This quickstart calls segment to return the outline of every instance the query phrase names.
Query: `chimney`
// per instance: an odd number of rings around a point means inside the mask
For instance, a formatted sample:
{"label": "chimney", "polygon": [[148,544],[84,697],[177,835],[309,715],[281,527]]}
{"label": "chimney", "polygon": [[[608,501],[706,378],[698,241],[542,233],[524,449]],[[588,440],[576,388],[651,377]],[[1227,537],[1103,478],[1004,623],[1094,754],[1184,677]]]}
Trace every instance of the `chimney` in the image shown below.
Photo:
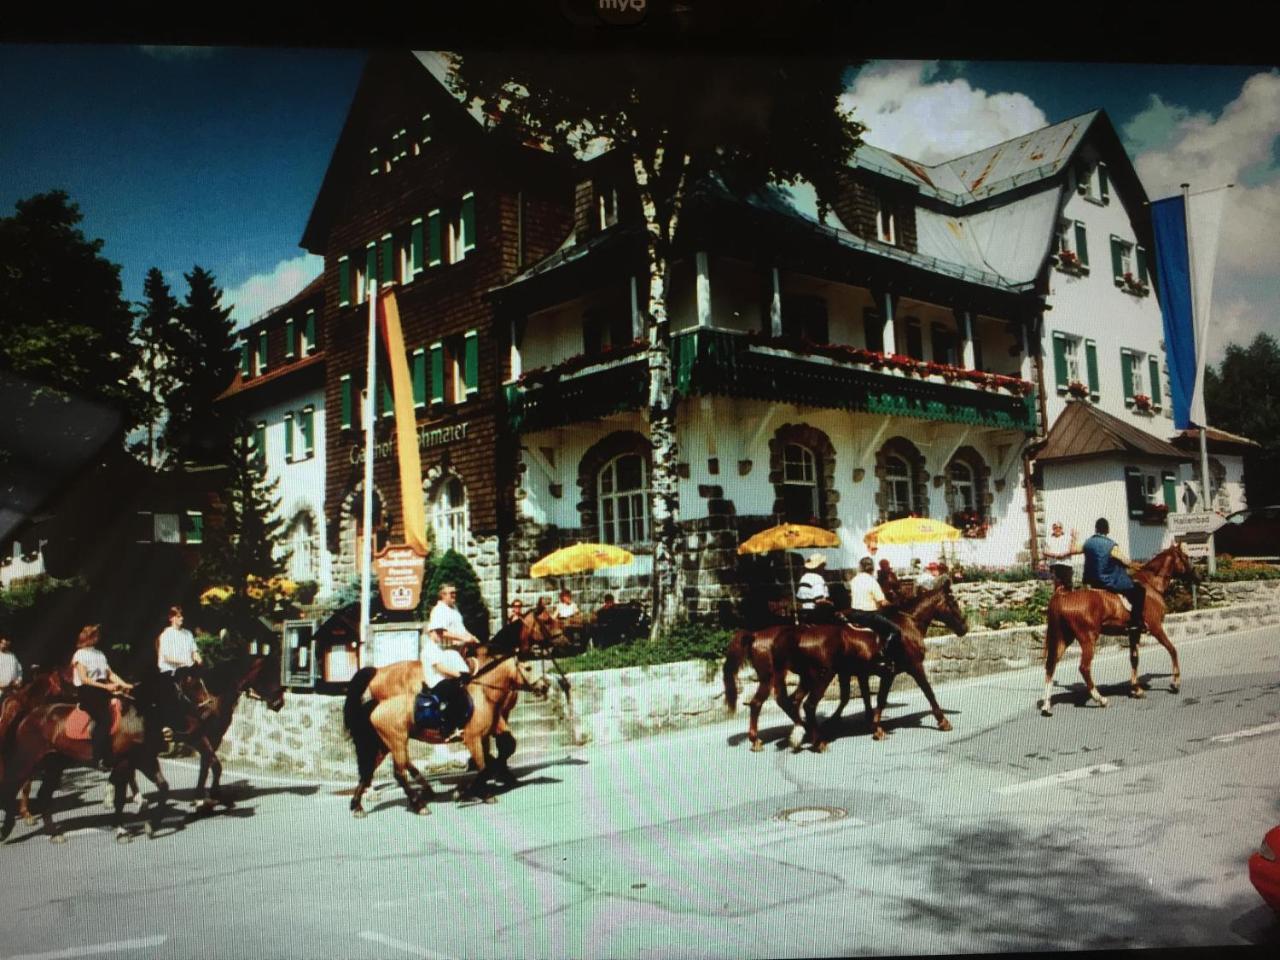
{"label": "chimney", "polygon": [[577,184],[574,191],[574,220],[575,242],[584,242],[598,232],[598,220],[595,207],[595,186],[593,180],[587,180]]}

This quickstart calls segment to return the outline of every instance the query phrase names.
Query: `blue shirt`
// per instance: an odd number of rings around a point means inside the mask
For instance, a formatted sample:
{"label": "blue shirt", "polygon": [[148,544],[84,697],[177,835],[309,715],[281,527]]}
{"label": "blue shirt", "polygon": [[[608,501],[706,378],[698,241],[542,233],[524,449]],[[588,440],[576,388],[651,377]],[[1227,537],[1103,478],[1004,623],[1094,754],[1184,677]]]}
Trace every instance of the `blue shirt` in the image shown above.
{"label": "blue shirt", "polygon": [[1088,585],[1101,587],[1115,591],[1127,590],[1134,586],[1125,566],[1110,555],[1117,544],[1106,535],[1096,534],[1086,540],[1082,548],[1084,557],[1083,582]]}

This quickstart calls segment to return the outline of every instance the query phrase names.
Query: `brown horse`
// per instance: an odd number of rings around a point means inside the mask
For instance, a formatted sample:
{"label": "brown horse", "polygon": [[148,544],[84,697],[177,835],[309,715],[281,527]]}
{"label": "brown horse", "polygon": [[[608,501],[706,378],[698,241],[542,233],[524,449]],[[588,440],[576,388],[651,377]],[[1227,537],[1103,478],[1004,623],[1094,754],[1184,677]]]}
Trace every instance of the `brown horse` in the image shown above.
{"label": "brown horse", "polygon": [[[723,670],[726,703],[731,711],[736,710],[737,692],[736,675],[745,656],[750,657],[760,684],[751,700],[748,739],[754,752],[764,748],[758,732],[759,712],[772,691],[776,701],[793,723],[791,742],[795,750],[807,739],[817,752],[827,749],[817,718],[817,706],[835,676],[840,678],[841,700],[835,712],[823,726],[828,726],[838,720],[850,698],[850,680],[856,676],[875,740],[882,740],[886,735],[880,721],[895,674],[879,666],[880,638],[872,631],[837,623],[770,626],[756,631],[738,631],[730,641]],[[881,612],[899,627],[903,640],[888,650],[896,671],[907,671],[924,693],[941,730],[948,731],[952,728],[936,699],[924,668],[925,646],[923,637],[934,619],[939,619],[958,635],[965,635],[969,627],[947,579],[940,585]],[[870,702],[869,675],[874,672],[880,676],[876,707]],[[785,676],[795,670],[799,680],[795,692],[788,695]],[[804,719],[799,711],[803,701]]]}
{"label": "brown horse", "polygon": [[[5,695],[0,701],[0,778],[4,777],[4,766],[3,757],[10,732],[16,729],[18,721],[35,706],[50,702],[65,702],[73,699],[72,686],[64,672],[56,669],[41,670],[19,688]],[[30,811],[29,802],[31,786],[31,779],[22,785],[19,800],[18,813],[29,826],[36,822]]]}
{"label": "brown horse", "polygon": [[[1119,595],[1103,589],[1081,588],[1072,591],[1056,590],[1048,606],[1045,645],[1045,693],[1040,705],[1043,716],[1052,716],[1051,692],[1056,665],[1072,639],[1079,641],[1081,648],[1080,672],[1085,682],[1088,696],[1103,708],[1109,704],[1095,686],[1091,673],[1091,665],[1099,635],[1126,635],[1131,617]],[[1180,668],[1176,649],[1164,631],[1162,623],[1167,608],[1163,596],[1173,577],[1195,576],[1190,561],[1179,545],[1175,544],[1157,554],[1133,575],[1133,580],[1145,588],[1143,615],[1145,627],[1168,652],[1172,663],[1171,691],[1176,693],[1180,687]],[[1130,697],[1139,698],[1145,694],[1138,676],[1139,649],[1136,639],[1131,639],[1129,653],[1131,668]]]}
{"label": "brown horse", "polygon": [[[167,803],[168,785],[159,767],[158,754],[164,746],[163,727],[168,726],[177,732],[190,733],[201,720],[194,703],[176,698],[173,685],[153,679],[137,683],[128,697],[120,697],[120,716],[111,736],[112,771],[109,778],[114,788],[114,808],[117,840],[128,841],[123,819],[126,786],[138,769],[159,788],[153,817],[145,823],[148,835],[152,834]],[[92,763],[92,747],[87,735],[72,735],[68,725],[81,711],[74,703],[48,703],[31,708],[17,723],[4,750],[4,775],[0,783],[0,802],[5,814],[0,830],[0,842],[8,838],[14,826],[18,788],[29,781],[38,769],[42,771],[42,786],[37,799],[41,803],[44,825],[54,843],[65,841],[52,820],[49,802],[67,765]],[[196,694],[195,689],[182,689],[187,698]]]}
{"label": "brown horse", "polygon": [[[431,743],[444,742],[437,734],[414,727],[414,698],[424,682],[421,661],[407,661],[380,668],[364,667],[349,682],[344,709],[344,725],[356,745],[360,779],[349,807],[356,818],[366,816],[361,801],[380,762],[390,753],[394,766],[395,778],[407,796],[412,810],[420,815],[431,812],[425,803],[434,794],[430,784],[408,757],[408,739]],[[470,783],[458,792],[458,799],[480,794],[486,803],[494,800],[485,790],[489,777],[496,773],[509,783],[516,781],[507,764],[517,745],[505,723],[519,691],[527,690],[544,697],[550,685],[545,676],[534,676],[534,665],[519,661],[513,653],[484,657],[466,685],[473,704],[473,714],[460,733],[477,773]],[[381,700],[362,701],[366,691],[375,686],[400,690]],[[488,751],[490,737],[497,740],[498,758],[490,759]],[[424,791],[415,793],[405,773],[412,774]]]}
{"label": "brown horse", "polygon": [[[209,698],[201,704],[203,720],[192,732],[176,737],[196,749],[200,757],[200,770],[196,788],[199,796],[198,807],[208,810],[216,803],[224,803],[220,785],[222,765],[216,754],[242,695],[263,701],[272,712],[278,712],[284,705],[284,691],[280,679],[279,659],[262,656],[254,656],[224,662],[209,669],[202,678]],[[207,792],[205,788],[206,779],[212,770],[212,784]]]}

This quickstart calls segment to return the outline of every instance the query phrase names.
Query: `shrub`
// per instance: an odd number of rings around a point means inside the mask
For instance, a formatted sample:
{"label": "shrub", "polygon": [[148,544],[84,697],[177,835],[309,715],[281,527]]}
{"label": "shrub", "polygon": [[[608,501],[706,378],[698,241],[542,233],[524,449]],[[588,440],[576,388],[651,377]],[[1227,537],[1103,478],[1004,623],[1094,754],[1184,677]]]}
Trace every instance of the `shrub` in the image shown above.
{"label": "shrub", "polygon": [[979,612],[979,618],[977,622],[991,629],[996,629],[1017,623],[1024,623],[1030,625],[1043,625],[1046,621],[1047,606],[1052,596],[1052,590],[1048,585],[1038,585],[1026,602],[1008,607],[995,608]]}
{"label": "shrub", "polygon": [[731,631],[708,625],[680,622],[654,640],[642,640],[594,650],[564,660],[560,662],[566,672],[580,672],[636,666],[643,666],[699,659],[711,662],[722,657],[732,635]]}
{"label": "shrub", "polygon": [[1256,561],[1238,560],[1228,554],[1222,554],[1217,556],[1217,571],[1211,582],[1228,582],[1251,581],[1280,579],[1280,567]]}
{"label": "shrub", "polygon": [[1022,582],[1040,579],[1045,579],[1045,575],[1038,572],[1028,565],[1004,568],[1000,568],[974,565],[970,566],[964,566],[957,564],[952,570],[954,581],[959,582],[972,582],[986,580],[1000,582]]}

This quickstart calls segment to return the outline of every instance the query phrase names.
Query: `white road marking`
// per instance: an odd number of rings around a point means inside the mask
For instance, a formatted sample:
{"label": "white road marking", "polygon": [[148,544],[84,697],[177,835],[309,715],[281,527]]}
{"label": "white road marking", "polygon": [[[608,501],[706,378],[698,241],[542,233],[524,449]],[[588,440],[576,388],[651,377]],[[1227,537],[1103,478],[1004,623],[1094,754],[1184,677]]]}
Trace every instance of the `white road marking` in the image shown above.
{"label": "white road marking", "polygon": [[168,940],[166,934],[145,938],[68,948],[55,951],[15,955],[5,960],[60,960],[111,953],[128,950],[147,949],[159,946]]}
{"label": "white road marking", "polygon": [[375,931],[367,930],[358,932],[358,936],[365,940],[431,960],[452,960],[448,955],[436,953],[416,945],[395,939]]}
{"label": "white road marking", "polygon": [[1122,769],[1118,765],[1110,763],[1102,763],[1055,774],[1034,780],[1009,785],[996,789],[996,793],[1007,795],[1021,792],[1045,786],[1055,785],[1089,777],[1099,774],[1112,772]]}
{"label": "white road marking", "polygon": [[1242,739],[1276,731],[1280,731],[1280,722],[1274,722],[1256,727],[1211,737],[1210,742],[1227,743],[1238,739]]}

